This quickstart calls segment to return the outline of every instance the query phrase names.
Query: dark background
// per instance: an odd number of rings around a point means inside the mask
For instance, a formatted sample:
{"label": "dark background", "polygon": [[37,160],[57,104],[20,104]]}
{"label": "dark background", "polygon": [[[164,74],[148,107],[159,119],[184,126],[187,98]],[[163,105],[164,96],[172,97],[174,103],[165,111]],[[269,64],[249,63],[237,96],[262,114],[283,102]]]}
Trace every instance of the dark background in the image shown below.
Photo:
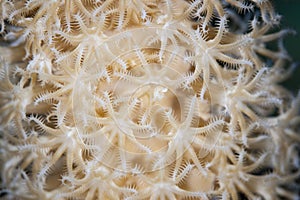
{"label": "dark background", "polygon": [[283,83],[283,85],[284,85],[295,93],[300,92],[300,0],[274,0],[275,8],[276,11],[282,16],[280,29],[281,28],[290,28],[296,31],[297,31],[297,35],[293,36],[292,35],[288,35],[285,39],[285,45],[287,50],[294,60],[299,63],[298,66],[294,72],[292,77],[288,80]]}

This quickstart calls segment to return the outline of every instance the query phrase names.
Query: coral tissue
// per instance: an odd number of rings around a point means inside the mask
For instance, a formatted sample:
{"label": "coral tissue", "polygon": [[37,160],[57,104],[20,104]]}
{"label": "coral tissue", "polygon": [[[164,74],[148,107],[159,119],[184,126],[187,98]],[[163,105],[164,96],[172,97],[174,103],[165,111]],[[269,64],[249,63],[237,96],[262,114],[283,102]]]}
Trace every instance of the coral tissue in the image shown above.
{"label": "coral tissue", "polygon": [[16,200],[65,200],[74,199],[85,200],[124,199],[128,200],[157,199],[212,199],[232,200],[245,199],[254,200],[299,199],[300,152],[299,117],[300,96],[295,96],[279,84],[291,74],[295,65],[284,48],[283,37],[293,31],[279,29],[280,16],[275,12],[270,0],[56,0],[0,0],[0,19],[0,143],[1,179],[0,198]]}

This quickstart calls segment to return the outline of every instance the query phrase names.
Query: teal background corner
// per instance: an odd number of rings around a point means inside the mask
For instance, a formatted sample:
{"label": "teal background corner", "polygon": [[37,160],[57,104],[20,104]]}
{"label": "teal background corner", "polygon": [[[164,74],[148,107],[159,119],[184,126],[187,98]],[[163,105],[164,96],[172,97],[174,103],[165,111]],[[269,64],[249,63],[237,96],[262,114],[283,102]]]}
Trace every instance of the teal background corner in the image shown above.
{"label": "teal background corner", "polygon": [[296,31],[298,33],[295,35],[288,35],[284,40],[285,46],[287,50],[293,59],[294,61],[298,63],[298,65],[292,76],[282,84],[294,93],[300,92],[300,0],[274,0],[273,3],[274,3],[276,12],[280,14],[282,16],[280,28],[282,29],[286,28],[291,29]]}

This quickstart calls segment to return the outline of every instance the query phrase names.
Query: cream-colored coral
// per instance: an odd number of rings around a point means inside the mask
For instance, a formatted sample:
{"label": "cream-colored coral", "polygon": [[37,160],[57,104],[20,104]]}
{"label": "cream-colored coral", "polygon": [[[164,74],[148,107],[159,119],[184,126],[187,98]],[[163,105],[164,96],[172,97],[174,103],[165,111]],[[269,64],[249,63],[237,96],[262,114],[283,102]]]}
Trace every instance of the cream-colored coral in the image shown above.
{"label": "cream-colored coral", "polygon": [[1,48],[0,95],[1,199],[37,199],[41,200],[86,199],[162,199],[267,199],[299,199],[299,127],[300,119],[299,115],[300,97],[296,97],[278,84],[288,77],[294,65],[284,49],[282,39],[290,30],[275,31],[274,27],[279,23],[280,18],[274,11],[270,0],[260,0],[103,0],[1,0],[0,15],[2,41],[8,44]]}

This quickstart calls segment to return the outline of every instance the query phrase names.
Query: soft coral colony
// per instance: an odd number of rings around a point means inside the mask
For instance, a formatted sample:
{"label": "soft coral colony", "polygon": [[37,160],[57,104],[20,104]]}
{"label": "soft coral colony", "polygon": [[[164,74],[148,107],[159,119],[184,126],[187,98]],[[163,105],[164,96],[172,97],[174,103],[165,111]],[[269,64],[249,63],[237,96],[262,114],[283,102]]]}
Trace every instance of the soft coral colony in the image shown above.
{"label": "soft coral colony", "polygon": [[0,90],[1,199],[88,199],[225,199],[267,199],[299,199],[299,122],[299,99],[278,84],[290,75],[294,66],[283,45],[283,38],[290,30],[275,30],[280,20],[269,0],[146,0],[47,0],[1,0],[1,42],[7,45],[1,47]]}

